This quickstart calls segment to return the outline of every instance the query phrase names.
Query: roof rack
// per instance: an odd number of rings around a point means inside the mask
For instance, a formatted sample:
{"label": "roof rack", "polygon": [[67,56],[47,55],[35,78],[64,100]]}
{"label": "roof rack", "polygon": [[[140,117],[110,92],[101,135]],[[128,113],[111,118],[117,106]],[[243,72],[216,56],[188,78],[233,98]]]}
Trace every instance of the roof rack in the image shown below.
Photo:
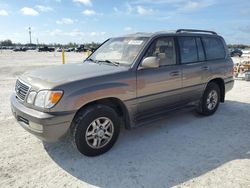
{"label": "roof rack", "polygon": [[217,35],[217,33],[213,31],[203,30],[188,29],[179,29],[175,32],[177,33],[188,32],[193,32],[204,33],[208,33],[212,34]]}

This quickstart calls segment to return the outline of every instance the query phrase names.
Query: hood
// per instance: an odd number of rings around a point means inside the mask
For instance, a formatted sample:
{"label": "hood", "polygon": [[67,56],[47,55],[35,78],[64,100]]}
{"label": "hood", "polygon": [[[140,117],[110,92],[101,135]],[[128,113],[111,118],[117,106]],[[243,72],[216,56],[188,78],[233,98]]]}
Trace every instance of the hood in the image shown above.
{"label": "hood", "polygon": [[31,85],[36,88],[44,88],[49,89],[59,85],[71,82],[90,78],[97,77],[105,75],[110,74],[121,72],[128,70],[128,67],[120,66],[116,66],[104,64],[100,64],[89,62],[86,62],[82,63],[75,63],[56,66],[43,68],[27,72],[23,74],[20,78],[23,81]]}

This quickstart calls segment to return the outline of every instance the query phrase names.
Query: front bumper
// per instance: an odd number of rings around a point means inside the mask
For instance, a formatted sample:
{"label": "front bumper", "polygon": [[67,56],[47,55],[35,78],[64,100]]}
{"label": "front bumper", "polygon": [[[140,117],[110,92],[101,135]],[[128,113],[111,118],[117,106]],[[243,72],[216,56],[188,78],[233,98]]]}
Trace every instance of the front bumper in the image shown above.
{"label": "front bumper", "polygon": [[20,103],[14,94],[11,97],[11,106],[12,112],[14,116],[18,122],[24,129],[33,134],[39,138],[45,141],[51,142],[56,141],[65,135],[69,129],[71,123],[74,117],[76,111],[72,112],[66,112],[50,113],[46,113],[35,110],[27,107]]}

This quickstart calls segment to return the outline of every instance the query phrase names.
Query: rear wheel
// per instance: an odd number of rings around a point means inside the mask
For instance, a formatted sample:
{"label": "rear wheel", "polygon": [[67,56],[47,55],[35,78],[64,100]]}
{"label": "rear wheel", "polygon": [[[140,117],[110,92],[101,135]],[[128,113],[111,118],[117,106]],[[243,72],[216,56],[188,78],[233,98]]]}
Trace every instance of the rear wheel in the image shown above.
{"label": "rear wheel", "polygon": [[218,85],[216,83],[212,82],[208,84],[206,89],[203,95],[203,96],[200,101],[199,105],[197,109],[197,112],[203,115],[207,115],[205,116],[211,115],[216,111],[219,105],[220,101],[220,89]]}
{"label": "rear wheel", "polygon": [[91,106],[86,109],[82,110],[74,119],[71,130],[72,135],[73,143],[82,154],[89,156],[94,156],[102,154],[106,152],[112,148],[118,137],[120,129],[120,122],[117,114],[114,109],[104,105],[94,105],[96,106]]}

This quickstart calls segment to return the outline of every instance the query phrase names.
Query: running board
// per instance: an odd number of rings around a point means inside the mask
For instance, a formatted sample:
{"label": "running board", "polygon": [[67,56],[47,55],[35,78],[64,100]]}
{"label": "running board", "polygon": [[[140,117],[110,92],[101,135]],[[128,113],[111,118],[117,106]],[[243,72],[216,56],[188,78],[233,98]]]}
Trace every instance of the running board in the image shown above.
{"label": "running board", "polygon": [[197,106],[193,105],[186,105],[181,107],[170,109],[164,111],[160,111],[156,113],[151,114],[144,116],[137,117],[137,118],[134,124],[136,128],[137,127],[141,127],[142,126],[151,124],[157,121],[163,120],[170,116],[178,111],[184,112],[182,111],[188,111],[192,110]]}

